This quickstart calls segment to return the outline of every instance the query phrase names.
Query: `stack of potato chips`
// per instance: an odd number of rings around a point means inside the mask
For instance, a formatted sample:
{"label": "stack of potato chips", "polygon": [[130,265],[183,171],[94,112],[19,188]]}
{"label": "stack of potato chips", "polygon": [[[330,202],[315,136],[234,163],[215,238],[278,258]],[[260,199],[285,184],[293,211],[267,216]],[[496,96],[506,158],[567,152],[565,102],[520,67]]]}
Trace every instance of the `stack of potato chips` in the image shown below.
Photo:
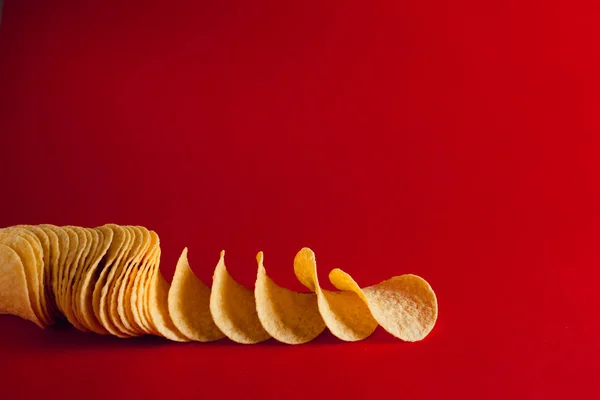
{"label": "stack of potato chips", "polygon": [[304,343],[316,338],[326,327],[341,340],[354,341],[366,338],[380,325],[391,334],[405,341],[420,341],[430,333],[437,319],[437,299],[429,284],[421,278],[410,274],[392,278],[373,286],[362,288],[345,272],[335,268],[328,276],[338,291],[323,290],[319,284],[314,253],[308,248],[300,249],[294,260],[294,271],[300,282],[311,291],[306,293],[293,292],[276,284],[267,276],[262,252],[257,255],[258,273],[254,290],[241,286],[227,272],[222,251],[216,267],[211,288],[196,278],[189,265],[185,248],[178,262],[172,285],[164,279],[159,269],[161,251],[158,234],[143,227],[109,224],[97,228],[45,225],[21,225],[0,230],[0,314],[13,314],[45,327],[64,317],[80,331],[114,335],[125,338],[148,334],[156,335],[177,341],[212,341],[226,337],[238,343],[259,343],[272,337],[284,343],[295,344]]}

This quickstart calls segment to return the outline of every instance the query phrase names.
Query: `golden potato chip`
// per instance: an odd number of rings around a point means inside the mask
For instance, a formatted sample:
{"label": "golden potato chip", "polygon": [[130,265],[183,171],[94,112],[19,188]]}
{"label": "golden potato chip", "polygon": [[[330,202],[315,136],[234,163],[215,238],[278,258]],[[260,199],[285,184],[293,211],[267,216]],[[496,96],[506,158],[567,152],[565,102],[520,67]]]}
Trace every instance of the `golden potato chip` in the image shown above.
{"label": "golden potato chip", "polygon": [[[105,267],[106,261],[104,258],[109,258],[108,253],[113,243],[114,233],[110,226],[103,226],[94,229],[98,232],[99,241],[98,250],[95,258],[83,275],[80,283],[75,302],[79,311],[79,317],[85,327],[94,332],[100,334],[107,334],[109,333],[103,326],[94,312],[93,304],[93,295],[97,281]],[[112,257],[116,250],[113,250]]]}
{"label": "golden potato chip", "polygon": [[318,280],[315,255],[311,249],[304,248],[299,251],[294,260],[294,270],[299,281],[305,286],[317,294],[319,311],[329,330],[337,337],[346,341],[354,341],[361,340],[371,335],[377,326],[377,322],[373,317],[366,304],[358,295],[351,291],[335,292],[321,289]]}
{"label": "golden potato chip", "polygon": [[8,246],[14,250],[20,258],[23,266],[30,303],[34,313],[38,320],[38,326],[45,327],[48,323],[42,310],[40,295],[40,290],[41,284],[38,273],[38,259],[34,250],[35,242],[32,243],[30,236],[21,232],[24,230],[15,229],[10,230],[4,230],[0,231],[0,243]]}
{"label": "golden potato chip", "polygon": [[[73,311],[72,300],[73,280],[76,274],[76,271],[82,269],[85,262],[85,259],[90,250],[88,243],[88,234],[83,228],[72,226],[62,227],[68,233],[71,231],[75,233],[77,237],[77,248],[71,248],[70,251],[75,253],[72,263],[64,268],[63,276],[64,282],[60,296],[63,313],[67,319],[73,326],[79,330],[86,332],[88,331],[78,320],[75,316]],[[73,245],[73,240],[69,242]],[[89,238],[91,241],[91,234]]]}
{"label": "golden potato chip", "polygon": [[168,295],[168,304],[169,314],[174,324],[182,334],[191,340],[206,342],[221,339],[224,335],[215,324],[210,313],[210,297],[211,289],[195,276],[189,265],[187,255],[188,251],[185,247],[178,261],[171,286]]}
{"label": "golden potato chip", "polygon": [[138,248],[132,247],[133,257],[130,262],[126,265],[121,275],[122,277],[119,284],[117,284],[118,291],[116,299],[116,310],[122,322],[126,329],[140,335],[145,333],[142,327],[138,326],[134,318],[129,299],[125,300],[125,295],[127,287],[132,280],[132,272],[135,276],[136,271],[147,256],[151,243],[149,231],[145,227],[133,226],[131,229],[137,230],[141,241]]}
{"label": "golden potato chip", "polygon": [[77,299],[81,284],[82,281],[87,271],[97,256],[97,253],[99,249],[99,235],[96,230],[87,228],[82,228],[87,236],[87,248],[84,253],[85,255],[80,262],[79,268],[77,268],[73,277],[73,282],[70,295],[69,296],[68,301],[71,306],[73,317],[76,318],[80,325],[82,325],[86,331],[89,331],[84,320],[81,315]]}
{"label": "golden potato chip", "polygon": [[56,263],[51,263],[50,267],[51,269],[51,288],[54,300],[54,305],[58,313],[62,312],[60,308],[60,272],[63,268],[63,266],[67,261],[67,257],[69,256],[70,242],[69,235],[60,227],[48,224],[43,224],[38,226],[44,230],[49,237],[54,240],[56,237],[58,245]]}
{"label": "golden potato chip", "polygon": [[118,265],[114,270],[114,274],[111,281],[109,276],[107,283],[109,286],[106,299],[108,310],[108,315],[114,325],[123,333],[129,336],[137,336],[141,334],[128,327],[128,322],[124,320],[124,315],[120,315],[118,311],[118,297],[121,285],[128,269],[135,260],[142,256],[143,249],[142,247],[148,243],[143,243],[144,239],[142,232],[137,227],[131,226],[126,226],[122,228],[129,230],[132,236],[132,241],[129,247],[129,250]]}
{"label": "golden potato chip", "polygon": [[52,278],[53,280],[53,271],[57,268],[59,257],[59,246],[58,237],[54,231],[44,229],[38,226],[34,226],[32,227],[41,232],[47,236],[49,245],[48,250],[48,261],[45,265],[45,276],[46,288],[45,292],[47,295],[49,310],[53,319],[60,315],[56,306],[56,302],[54,296]]}
{"label": "golden potato chip", "polygon": [[190,340],[181,333],[173,323],[169,314],[168,303],[168,295],[170,284],[165,280],[156,264],[153,269],[153,273],[150,279],[148,290],[149,301],[148,306],[149,314],[154,326],[161,336],[174,341],[185,342]]}
{"label": "golden potato chip", "polygon": [[151,263],[149,263],[144,279],[140,286],[141,291],[141,295],[138,301],[141,308],[139,310],[147,323],[150,330],[158,336],[162,336],[155,324],[151,314],[150,305],[150,289],[155,272],[159,268],[161,251],[159,246],[156,250],[154,258]]}
{"label": "golden potato chip", "polygon": [[325,328],[325,324],[319,312],[317,301],[317,295],[313,293],[300,293],[278,286],[267,276],[263,261],[263,253],[259,252],[257,256],[258,268],[258,275],[255,290],[256,308],[261,324],[270,336],[281,342],[289,344],[300,344],[308,342],[318,336]]}
{"label": "golden potato chip", "polygon": [[107,228],[113,230],[113,240],[107,252],[107,258],[94,287],[92,301],[94,313],[99,322],[107,331],[116,336],[123,337],[130,337],[121,332],[112,322],[108,314],[108,306],[106,298],[113,280],[108,278],[114,278],[115,272],[124,256],[128,253],[132,239],[130,231],[114,224],[104,226]]}
{"label": "golden potato chip", "polygon": [[150,269],[154,268],[154,265],[159,263],[160,259],[160,249],[158,236],[154,231],[150,231],[150,237],[151,245],[147,256],[142,263],[134,278],[132,287],[127,289],[131,308],[135,322],[144,332],[149,334],[160,335],[149,319],[146,305],[147,293],[145,289],[147,276]]}
{"label": "golden potato chip", "polygon": [[14,229],[12,228],[24,229],[30,232],[36,236],[40,243],[43,257],[42,274],[40,277],[40,282],[42,283],[42,287],[40,291],[40,296],[42,303],[43,311],[46,316],[49,323],[54,323],[54,316],[57,314],[53,304],[54,302],[52,290],[50,288],[51,271],[50,262],[51,254],[50,243],[50,239],[46,232],[37,226],[33,225],[18,225],[18,226],[5,229]]}
{"label": "golden potato chip", "polygon": [[[46,326],[54,323],[52,312],[47,300],[49,291],[46,287],[45,282],[46,269],[44,255],[44,249],[42,245],[42,241],[38,235],[34,233],[32,229],[25,225],[21,225],[2,229],[1,231],[14,233],[23,237],[31,244],[35,257],[35,269],[39,282],[38,293],[40,304],[40,319]],[[41,237],[47,239],[42,233]]]}
{"label": "golden potato chip", "polygon": [[0,244],[0,314],[11,314],[33,322],[44,329],[45,326],[36,315],[32,308],[24,267],[20,257],[14,249],[4,244]]}
{"label": "golden potato chip", "polygon": [[78,255],[79,243],[79,238],[76,231],[66,226],[62,226],[61,229],[66,233],[69,238],[69,247],[67,250],[66,260],[59,266],[58,275],[59,280],[58,285],[57,304],[60,311],[64,314],[66,314],[63,298],[64,292],[65,294],[66,278],[67,274]]}
{"label": "golden potato chip", "polygon": [[330,272],[329,278],[333,285],[340,290],[353,291],[366,303],[376,321],[390,334],[405,341],[412,342],[421,340],[427,336],[435,324],[438,313],[437,299],[430,285],[423,279],[415,275],[408,274],[392,278],[375,285],[362,289],[358,285],[348,274],[339,269],[335,269]]}
{"label": "golden potato chip", "polygon": [[271,337],[263,327],[257,314],[255,298],[253,291],[244,287],[238,283],[231,277],[227,271],[224,260],[225,251],[221,251],[221,255],[213,276],[213,284],[210,299],[210,308],[213,319],[218,328],[229,338],[235,342],[248,344],[259,343]]}

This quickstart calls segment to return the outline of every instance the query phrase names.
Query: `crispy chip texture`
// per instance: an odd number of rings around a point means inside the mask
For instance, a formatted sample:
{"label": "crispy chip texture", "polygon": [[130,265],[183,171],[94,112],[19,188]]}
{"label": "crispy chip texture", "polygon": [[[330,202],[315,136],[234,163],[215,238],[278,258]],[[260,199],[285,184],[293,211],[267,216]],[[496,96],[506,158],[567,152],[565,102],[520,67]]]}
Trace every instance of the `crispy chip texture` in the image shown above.
{"label": "crispy chip texture", "polygon": [[423,279],[415,275],[410,274],[392,278],[375,285],[362,289],[358,285],[348,274],[339,269],[333,269],[330,274],[330,280],[335,287],[341,290],[353,291],[359,295],[367,305],[376,321],[387,331],[394,336],[408,342],[419,341],[426,337],[433,328],[437,319],[438,312],[437,301],[435,294],[428,283]]}
{"label": "crispy chip texture", "polygon": [[191,340],[206,342],[221,339],[224,335],[215,324],[210,313],[210,299],[211,289],[196,277],[190,267],[187,256],[188,250],[186,247],[182,253],[178,261],[170,290],[169,289],[168,301],[169,313],[175,325],[181,333]]}
{"label": "crispy chip texture", "polygon": [[210,342],[226,337],[235,342],[246,344],[256,344],[272,338],[285,344],[301,344],[312,341],[327,328],[342,341],[357,341],[369,337],[378,325],[397,338],[409,342],[422,340],[432,331],[438,316],[437,298],[429,283],[419,276],[409,274],[393,277],[375,285],[362,288],[349,274],[339,269],[333,269],[328,276],[337,292],[320,287],[315,254],[310,248],[303,248],[296,254],[293,264],[295,276],[310,292],[305,293],[295,292],[277,284],[268,276],[262,251],[257,254],[257,278],[253,289],[242,286],[230,275],[225,265],[225,251],[221,253],[214,271],[212,285],[207,285],[196,277],[188,261],[188,248],[184,249],[177,263],[172,284],[166,281],[160,269],[161,249],[159,235],[143,227],[109,224],[95,228],[43,225],[21,225],[0,229],[0,314],[12,314],[33,322],[43,328],[63,318],[80,331],[114,335],[123,338],[150,334],[181,342]]}
{"label": "crispy chip texture", "polygon": [[174,324],[169,314],[168,301],[168,294],[170,286],[161,274],[157,264],[154,268],[153,275],[150,279],[149,292],[149,313],[154,326],[161,335],[170,340],[183,342],[191,340],[180,332]]}
{"label": "crispy chip texture", "polygon": [[256,307],[260,321],[265,330],[276,340],[289,344],[300,344],[305,343],[315,338],[326,328],[317,303],[317,296],[313,293],[299,293],[276,285],[267,275],[263,262],[263,253],[261,252],[257,255],[258,269],[258,275],[255,290]]}
{"label": "crispy chip texture", "polygon": [[14,250],[20,258],[25,276],[28,296],[30,304],[36,318],[36,322],[39,326],[43,327],[48,324],[44,320],[40,298],[40,283],[38,274],[36,253],[28,236],[22,234],[21,230],[16,230],[12,229],[5,231],[0,231],[0,244],[6,245]]}
{"label": "crispy chip texture", "polygon": [[319,311],[326,325],[335,336],[346,341],[354,341],[361,340],[371,335],[377,326],[377,322],[373,317],[364,301],[352,291],[335,292],[321,289],[318,280],[315,255],[311,249],[303,248],[296,256],[294,262],[294,270],[299,281],[317,294]]}
{"label": "crispy chip texture", "polygon": [[35,314],[32,308],[28,290],[24,268],[21,259],[14,249],[4,244],[0,244],[0,314],[11,314],[33,322],[42,328],[44,326]]}
{"label": "crispy chip texture", "polygon": [[223,250],[213,276],[213,286],[210,299],[210,310],[215,323],[222,332],[229,338],[234,341],[239,343],[250,344],[258,343],[267,340],[270,336],[261,323],[257,313],[255,299],[253,291],[244,287],[238,283],[231,277],[226,268],[224,260],[225,253]]}

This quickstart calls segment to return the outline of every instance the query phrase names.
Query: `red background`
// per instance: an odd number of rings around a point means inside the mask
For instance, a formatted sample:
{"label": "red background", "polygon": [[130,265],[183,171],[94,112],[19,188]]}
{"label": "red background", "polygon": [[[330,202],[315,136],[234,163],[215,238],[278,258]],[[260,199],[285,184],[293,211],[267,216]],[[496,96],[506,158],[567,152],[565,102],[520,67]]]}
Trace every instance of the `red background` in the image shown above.
{"label": "red background", "polygon": [[193,270],[208,283],[222,247],[228,251],[227,266],[238,281],[251,287],[256,274],[255,253],[264,249],[269,273],[281,285],[301,290],[293,275],[292,259],[303,245],[315,249],[322,282],[331,268],[342,267],[364,286],[404,273],[418,273],[431,283],[439,299],[439,321],[429,337],[416,344],[403,343],[378,330],[370,339],[345,345],[327,333],[312,343],[295,347],[269,342],[251,347],[225,341],[209,344],[177,344],[154,338],[127,340],[85,334],[60,326],[44,330],[11,316],[0,316],[0,389],[3,398],[43,396],[101,398],[146,396],[167,398],[175,392],[189,397],[330,398],[573,398],[592,397],[599,370],[598,250],[600,60],[597,10],[573,1],[299,1],[8,1],[0,28],[0,225],[47,223],[95,226],[110,222],[145,225],[161,234],[164,273],[170,280],[179,252],[188,245]]}

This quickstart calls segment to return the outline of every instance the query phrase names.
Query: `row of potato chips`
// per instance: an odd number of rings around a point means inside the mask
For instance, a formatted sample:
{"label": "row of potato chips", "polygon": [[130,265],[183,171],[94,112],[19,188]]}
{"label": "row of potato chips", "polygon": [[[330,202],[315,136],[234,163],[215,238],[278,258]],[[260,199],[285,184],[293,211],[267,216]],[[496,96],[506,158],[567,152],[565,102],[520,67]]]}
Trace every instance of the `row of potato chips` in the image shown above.
{"label": "row of potato chips", "polygon": [[276,285],[266,274],[262,252],[257,255],[258,275],[254,290],[241,286],[227,272],[222,251],[214,274],[211,288],[196,277],[189,266],[186,248],[179,259],[171,286],[164,278],[159,269],[161,251],[158,234],[143,227],[109,224],[97,228],[45,225],[21,225],[0,230],[0,314],[13,314],[45,327],[64,317],[79,330],[114,335],[125,338],[148,334],[157,335],[176,341],[212,341],[227,337],[238,343],[259,343],[272,337],[279,341],[290,344],[305,343],[317,337],[326,327],[337,337],[348,342],[367,338],[379,324],[392,335],[406,341],[418,341],[427,336],[435,324],[438,312],[436,296],[428,283],[416,275],[402,275],[363,289],[345,272],[335,268],[329,275],[330,281],[339,291],[321,289],[318,280],[314,252],[304,247],[294,258],[294,271],[300,282],[309,289],[310,293],[298,293]]}

